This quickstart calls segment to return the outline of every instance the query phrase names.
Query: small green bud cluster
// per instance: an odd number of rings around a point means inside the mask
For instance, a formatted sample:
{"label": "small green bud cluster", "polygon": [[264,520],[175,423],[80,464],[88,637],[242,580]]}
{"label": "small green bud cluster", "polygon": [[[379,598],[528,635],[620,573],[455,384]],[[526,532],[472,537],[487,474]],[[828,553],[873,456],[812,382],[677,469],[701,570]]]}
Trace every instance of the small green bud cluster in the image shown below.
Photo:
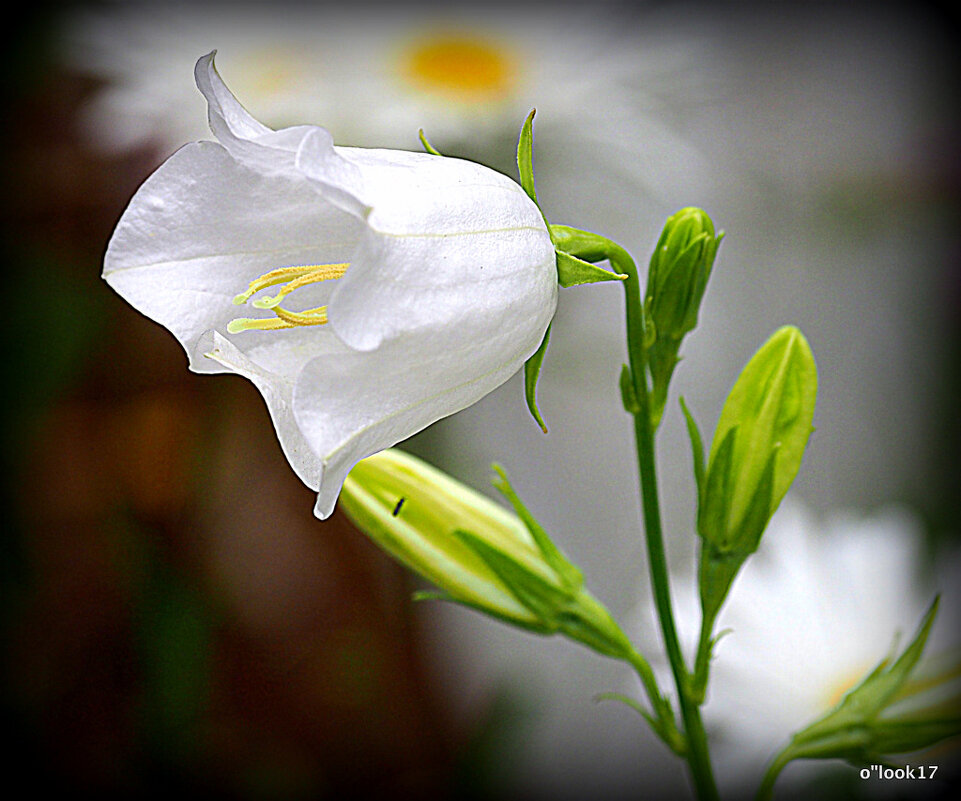
{"label": "small green bud cluster", "polygon": [[646,322],[649,332],[648,357],[652,381],[652,424],[657,426],[663,413],[669,382],[679,359],[678,354],[683,338],[697,326],[699,309],[723,234],[716,235],[712,220],[702,209],[687,206],[669,217],[650,260],[647,287],[644,301]]}

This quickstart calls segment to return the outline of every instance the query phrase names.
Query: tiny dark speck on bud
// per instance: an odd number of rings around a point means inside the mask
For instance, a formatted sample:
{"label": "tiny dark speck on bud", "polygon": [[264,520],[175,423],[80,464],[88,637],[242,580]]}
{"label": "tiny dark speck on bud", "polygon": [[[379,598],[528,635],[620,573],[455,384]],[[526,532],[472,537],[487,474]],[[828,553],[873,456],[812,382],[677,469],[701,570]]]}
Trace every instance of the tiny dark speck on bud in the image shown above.
{"label": "tiny dark speck on bud", "polygon": [[402,496],[398,501],[392,512],[392,516],[397,517],[406,499]]}

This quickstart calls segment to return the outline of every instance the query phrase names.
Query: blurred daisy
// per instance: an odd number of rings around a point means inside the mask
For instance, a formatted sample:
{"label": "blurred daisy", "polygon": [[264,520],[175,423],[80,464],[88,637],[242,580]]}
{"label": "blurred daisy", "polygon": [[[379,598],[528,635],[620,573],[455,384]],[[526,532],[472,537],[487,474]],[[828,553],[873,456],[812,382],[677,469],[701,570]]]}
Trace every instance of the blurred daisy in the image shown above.
{"label": "blurred daisy", "polygon": [[712,91],[690,42],[683,43],[659,27],[657,17],[637,24],[620,9],[562,7],[525,10],[509,7],[377,9],[377,14],[333,10],[324,5],[243,5],[227,13],[219,5],[135,2],[89,10],[64,21],[63,36],[69,66],[106,80],[85,111],[82,125],[90,142],[108,152],[150,144],[166,155],[185,143],[206,137],[202,101],[193,90],[189,75],[198,55],[217,48],[219,69],[255,117],[276,128],[304,122],[323,123],[338,144],[419,149],[418,128],[443,152],[477,159],[504,170],[520,125],[531,108],[538,108],[539,142],[559,148],[558,157],[589,167],[599,159],[631,173],[651,191],[702,173],[701,158],[674,130],[673,114],[685,105],[704,103]]}
{"label": "blurred daisy", "polygon": [[[940,560],[934,582],[924,571],[923,537],[919,521],[904,508],[888,507],[868,517],[835,516],[822,523],[790,499],[772,521],[757,555],[745,565],[720,616],[717,631],[731,629],[715,649],[705,711],[719,783],[735,789],[755,789],[767,762],[787,743],[789,736],[827,712],[891,650],[896,634],[901,648],[908,643],[936,592],[942,592],[942,604],[921,667],[959,647],[956,588],[961,572],[961,551]],[[700,618],[694,595],[678,604],[678,624],[693,647]],[[779,781],[808,776],[826,763],[802,761],[790,764]]]}

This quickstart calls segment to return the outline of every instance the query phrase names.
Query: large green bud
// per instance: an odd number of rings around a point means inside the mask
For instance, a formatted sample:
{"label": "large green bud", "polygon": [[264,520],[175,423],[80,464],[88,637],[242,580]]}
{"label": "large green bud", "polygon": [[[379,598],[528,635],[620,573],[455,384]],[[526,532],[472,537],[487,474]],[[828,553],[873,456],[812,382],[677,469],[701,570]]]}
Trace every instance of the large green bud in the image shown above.
{"label": "large green bud", "polygon": [[632,646],[605,608],[584,588],[581,571],[568,561],[526,509],[499,468],[495,485],[515,508],[513,513],[421,460],[393,448],[360,461],[349,474],[340,497],[340,505],[359,529],[394,557],[438,587],[441,592],[420,593],[420,597],[440,598],[460,603],[517,626],[543,634],[562,633],[606,655],[621,659],[633,653]]}
{"label": "large green bud", "polygon": [[756,550],[765,527],[796,476],[811,433],[817,386],[816,365],[810,348],[802,333],[792,325],[778,330],[756,353],[742,371],[724,405],[714,434],[699,505],[698,530],[705,542],[722,553],[748,554]]}

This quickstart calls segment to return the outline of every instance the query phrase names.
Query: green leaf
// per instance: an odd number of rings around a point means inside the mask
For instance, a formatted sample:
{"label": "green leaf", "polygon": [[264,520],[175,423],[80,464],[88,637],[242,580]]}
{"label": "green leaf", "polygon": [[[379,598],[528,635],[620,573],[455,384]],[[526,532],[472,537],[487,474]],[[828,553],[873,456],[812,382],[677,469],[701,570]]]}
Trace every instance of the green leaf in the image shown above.
{"label": "green leaf", "polygon": [[443,155],[433,147],[426,138],[423,128],[420,128],[418,134],[422,145],[427,153],[437,156]]}
{"label": "green leaf", "polygon": [[555,249],[558,278],[558,283],[565,288],[584,284],[615,280],[625,280],[627,276],[606,270],[561,250]]}
{"label": "green leaf", "polygon": [[682,396],[679,400],[681,408],[685,418],[687,431],[691,443],[693,462],[693,469],[699,500],[703,493],[705,476],[704,453],[703,441],[697,424],[686,404]]}
{"label": "green leaf", "polygon": [[548,635],[555,633],[555,629],[532,621],[524,621],[498,613],[492,609],[474,602],[456,597],[444,591],[421,590],[412,594],[412,600],[417,601],[441,601],[455,604],[481,613],[494,619],[525,631],[537,634]]}
{"label": "green leaf", "polygon": [[551,329],[550,323],[545,332],[543,340],[534,354],[526,360],[524,367],[525,398],[529,411],[545,435],[548,430],[536,404],[536,387],[543,360],[548,346]]}
{"label": "green leaf", "polygon": [[532,109],[525,121],[521,130],[518,144],[517,157],[520,185],[533,202],[537,203],[534,179],[533,160],[533,134],[532,127],[533,119],[536,113],[536,109]]}

